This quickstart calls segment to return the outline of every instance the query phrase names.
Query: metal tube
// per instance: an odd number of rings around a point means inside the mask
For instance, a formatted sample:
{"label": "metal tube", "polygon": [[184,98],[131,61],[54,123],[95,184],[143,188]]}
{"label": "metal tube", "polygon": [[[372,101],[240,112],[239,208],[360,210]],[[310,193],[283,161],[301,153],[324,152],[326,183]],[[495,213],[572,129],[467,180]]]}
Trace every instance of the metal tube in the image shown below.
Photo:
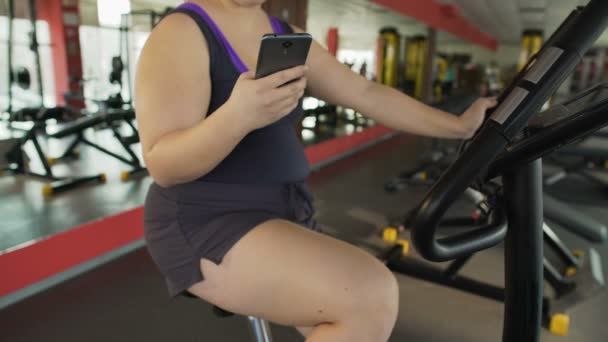
{"label": "metal tube", "polygon": [[8,87],[8,101],[7,112],[10,118],[13,111],[12,104],[13,106],[13,81],[14,77],[13,72],[13,30],[14,26],[15,6],[14,0],[8,0],[8,38],[7,43],[8,45],[7,50],[8,72],[8,78],[9,82]]}
{"label": "metal tube", "polygon": [[567,266],[576,267],[580,267],[580,262],[577,258],[551,228],[547,224],[543,224],[543,230],[544,240],[550,248],[556,252],[556,253]]}
{"label": "metal tube", "polygon": [[268,322],[264,320],[257,318],[249,316],[248,319],[250,327],[251,332],[255,341],[258,342],[271,342],[273,341]]}
{"label": "metal tube", "polygon": [[129,33],[129,28],[131,15],[127,14],[122,17],[125,19],[125,24],[123,28],[125,36],[125,45],[126,66],[125,70],[127,74],[127,99],[125,102],[131,106],[133,105],[132,90],[131,64],[130,42]]}
{"label": "metal tube", "polygon": [[457,274],[447,275],[444,270],[413,258],[402,258],[389,260],[386,265],[391,270],[397,273],[456,289],[500,302],[504,301],[504,288],[494,285],[486,283]]}
{"label": "metal tube", "polygon": [[31,45],[30,47],[33,53],[34,53],[36,69],[36,73],[38,80],[39,85],[38,94],[41,102],[40,106],[44,108],[44,95],[42,74],[38,40],[37,37],[37,27],[36,25],[37,17],[36,0],[29,0],[29,12],[32,29],[30,36]]}
{"label": "metal tube", "polygon": [[457,259],[449,264],[449,266],[443,271],[443,275],[449,278],[451,278],[455,276],[470,259],[471,259],[472,255],[471,255]]}
{"label": "metal tube", "polygon": [[508,230],[505,243],[505,299],[503,341],[508,342],[516,341],[521,342],[538,342],[540,337],[543,294],[543,220],[542,189],[542,168],[540,158],[530,163],[521,165],[503,176],[508,223]]}

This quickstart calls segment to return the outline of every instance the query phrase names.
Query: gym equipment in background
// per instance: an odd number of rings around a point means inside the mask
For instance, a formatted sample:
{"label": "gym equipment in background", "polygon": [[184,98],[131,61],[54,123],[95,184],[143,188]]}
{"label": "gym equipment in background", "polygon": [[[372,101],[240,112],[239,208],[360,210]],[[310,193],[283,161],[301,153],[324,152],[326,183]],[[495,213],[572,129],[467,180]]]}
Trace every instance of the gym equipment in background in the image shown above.
{"label": "gym equipment in background", "polygon": [[[11,114],[14,110],[14,94],[13,85],[16,85],[25,90],[30,89],[32,82],[31,72],[26,67],[15,67],[13,55],[14,37],[15,4],[15,0],[8,0],[7,33],[8,33],[7,42],[7,74],[9,75],[8,94],[8,102],[6,111],[9,115],[9,121],[11,121]],[[40,100],[41,106],[43,106],[44,98],[44,94],[41,75],[41,70],[39,50],[39,46],[37,36],[36,17],[37,19],[35,0],[29,0],[29,14],[32,28],[29,34],[30,38],[30,43],[29,48],[34,55],[34,59],[36,67],[36,76],[38,81],[37,88],[38,96]]]}
{"label": "gym equipment in background", "polygon": [[444,85],[446,81],[450,62],[448,56],[441,53],[437,53],[435,59],[435,64],[436,76],[433,82],[433,102],[441,102],[445,96],[448,96],[445,91]]}
{"label": "gym equipment in background", "polygon": [[9,0],[9,15],[8,19],[9,25],[8,50],[7,48],[8,58],[9,85],[8,108],[9,122],[19,121],[17,122],[29,121],[42,122],[49,119],[55,119],[59,121],[67,121],[72,120],[80,116],[80,114],[65,107],[60,107],[46,108],[44,104],[44,99],[45,95],[44,91],[37,28],[37,13],[36,0],[28,0],[28,10],[31,29],[29,36],[30,43],[29,47],[34,57],[35,69],[35,78],[37,83],[35,88],[40,102],[39,106],[22,108],[15,110],[13,102],[13,92],[12,85],[15,84],[24,89],[30,88],[32,81],[31,73],[25,68],[21,67],[15,68],[13,56],[13,36],[14,32],[13,28],[15,4],[14,0]]}
{"label": "gym equipment in background", "polygon": [[123,88],[123,81],[124,65],[122,60],[120,56],[114,56],[111,62],[112,70],[109,76],[109,82],[112,84],[118,85],[118,90],[113,94],[109,96],[105,103],[107,108],[104,108],[102,111],[109,109],[120,109],[126,104],[122,96]]}
{"label": "gym equipment in background", "polygon": [[[162,12],[158,12],[150,9],[144,9],[122,14],[121,19],[121,24],[119,28],[119,50],[118,54],[112,58],[112,71],[110,75],[110,83],[119,85],[118,92],[110,96],[108,100],[108,108],[119,109],[124,106],[132,107],[133,97],[132,91],[133,85],[131,70],[131,64],[130,41],[129,35],[131,28],[133,18],[142,17],[147,17],[149,21],[149,26],[151,30],[161,21],[164,16],[171,12],[174,8],[168,7]],[[124,86],[123,79],[125,73],[127,78],[126,87]],[[126,92],[123,97],[123,88]]]}
{"label": "gym equipment in background", "polygon": [[399,34],[397,29],[392,27],[382,28],[378,39],[377,60],[377,82],[392,87],[397,87],[399,84],[399,75],[400,53],[401,52],[400,45],[401,37]]}
{"label": "gym equipment in background", "polygon": [[[473,254],[492,247],[505,240],[505,263],[504,314],[503,341],[539,342],[541,323],[546,323],[555,334],[566,334],[568,318],[560,311],[559,295],[549,305],[543,305],[543,228],[542,157],[560,146],[582,138],[608,124],[604,108],[588,108],[580,112],[575,110],[556,117],[541,116],[539,124],[542,128],[535,132],[525,129],[529,121],[537,114],[548,99],[574,70],[580,59],[608,26],[608,2],[600,0],[591,0],[586,6],[575,9],[542,48],[538,55],[532,58],[498,100],[499,105],[491,111],[483,126],[452,165],[446,170],[414,212],[411,221],[411,237],[416,250],[426,259],[436,262],[455,260],[444,272],[452,277]],[[481,192],[498,177],[502,178],[502,191],[492,198],[488,221],[471,230],[437,239],[436,235],[445,214],[470,186]],[[584,259],[592,265],[600,259],[592,252]],[[590,269],[593,279],[601,275],[601,268]],[[596,287],[604,287],[603,279],[596,279]],[[399,265],[388,262],[390,268],[398,269]]]}
{"label": "gym equipment in background", "polygon": [[522,35],[521,44],[520,56],[519,61],[519,70],[522,70],[530,59],[539,52],[542,46],[544,39],[544,34],[543,30],[528,29],[523,31]]}
{"label": "gym equipment in background", "polygon": [[9,76],[8,93],[8,102],[6,112],[10,114],[13,110],[12,106],[13,102],[13,92],[12,88],[13,82],[13,32],[14,28],[15,6],[14,0],[8,0],[7,17],[7,47],[6,51],[7,55],[7,65],[8,69],[7,72]]}
{"label": "gym equipment in background", "polygon": [[[49,138],[61,139],[70,137],[74,137],[73,140],[63,153],[58,157],[48,159],[53,163],[70,158],[78,154],[76,149],[80,144],[84,144],[97,150],[132,167],[132,169],[121,173],[121,180],[126,181],[135,175],[143,173],[147,171],[131,146],[140,142],[138,132],[135,126],[135,112],[132,110],[123,110],[113,109],[103,113],[94,114],[80,119],[64,126],[59,130],[53,133],[48,134]],[[85,135],[86,130],[100,125],[104,128],[110,129],[123,150],[129,156],[126,157],[116,153],[87,138]],[[131,135],[123,135],[120,131],[120,126],[124,123],[130,127]],[[46,192],[53,192],[51,189]]]}
{"label": "gym equipment in background", "polygon": [[[456,152],[456,148],[439,139],[431,139],[431,147],[430,152],[424,154],[416,167],[402,172],[396,177],[385,183],[385,190],[390,193],[400,191],[409,186],[416,185],[430,185],[434,183],[442,172],[453,162]],[[455,95],[445,101],[434,106],[444,111],[452,113],[463,113],[476,100],[475,96],[463,94],[459,95]]]}
{"label": "gym equipment in background", "polygon": [[577,67],[575,72],[572,77],[570,87],[571,92],[578,92],[590,87],[592,85],[605,80],[608,75],[608,48],[604,47],[596,47],[587,52],[580,63]]}
{"label": "gym equipment in background", "polygon": [[[51,163],[42,148],[38,136],[45,133],[45,123],[37,122],[33,122],[32,127],[22,132],[19,138],[12,140],[13,145],[6,155],[3,171],[11,175],[24,175],[44,179],[42,180],[52,181],[43,187],[43,195],[48,196],[69,190],[81,185],[93,183],[105,183],[106,179],[106,175],[102,173],[89,176],[67,177],[62,177],[56,176],[51,167]],[[38,172],[30,170],[30,159],[23,147],[30,141],[34,147],[36,154],[43,168],[44,172]]]}
{"label": "gym equipment in background", "polygon": [[424,72],[424,67],[426,60],[427,48],[428,42],[425,36],[414,36],[406,39],[405,49],[404,78],[401,88],[406,94],[419,99],[422,97],[422,87]]}
{"label": "gym equipment in background", "polygon": [[[559,167],[559,171],[552,174],[544,179],[544,186],[552,186],[571,175],[578,175],[598,185],[604,190],[608,190],[608,182],[602,177],[595,174],[600,171],[605,173],[608,159],[608,149],[603,147],[603,144],[588,145],[587,143],[594,139],[601,141],[605,139],[599,131],[598,133],[581,140],[578,144],[566,146],[558,150],[546,159],[553,165]],[[608,101],[608,81],[586,91],[592,92],[595,96],[587,102],[599,105]],[[562,111],[564,106],[581,106],[587,103],[581,103],[577,97],[561,105],[551,109],[558,113]]]}
{"label": "gym equipment in background", "polygon": [[[560,167],[559,171],[545,178],[544,184],[547,186],[555,185],[569,176],[574,175],[579,175],[608,191],[608,183],[605,178],[597,175],[596,172],[601,172],[605,173],[608,165],[608,149],[597,146],[593,147],[589,146],[583,146],[582,145],[568,146],[560,150],[548,159],[551,164]],[[567,160],[569,156],[572,160]]]}
{"label": "gym equipment in background", "polygon": [[[51,167],[49,160],[41,146],[39,136],[46,134],[47,121],[54,121],[58,123],[66,123],[82,117],[81,113],[66,107],[56,107],[48,108],[44,106],[44,96],[39,48],[36,25],[37,17],[36,0],[29,0],[28,7],[31,26],[30,39],[30,49],[34,56],[38,95],[40,100],[40,106],[22,108],[16,111],[13,105],[12,92],[11,88],[13,83],[24,86],[32,81],[28,71],[18,69],[14,72],[12,53],[13,34],[12,25],[14,18],[14,0],[9,0],[9,20],[10,25],[9,36],[9,69],[12,83],[9,87],[9,128],[17,138],[11,141],[12,145],[3,164],[3,169],[7,174],[32,176],[50,181],[42,190],[45,195],[62,192],[80,185],[92,183],[105,182],[106,177],[104,173],[90,176],[68,177],[57,177]],[[30,170],[30,158],[23,148],[28,143],[32,144],[37,157],[44,171],[39,172]]]}

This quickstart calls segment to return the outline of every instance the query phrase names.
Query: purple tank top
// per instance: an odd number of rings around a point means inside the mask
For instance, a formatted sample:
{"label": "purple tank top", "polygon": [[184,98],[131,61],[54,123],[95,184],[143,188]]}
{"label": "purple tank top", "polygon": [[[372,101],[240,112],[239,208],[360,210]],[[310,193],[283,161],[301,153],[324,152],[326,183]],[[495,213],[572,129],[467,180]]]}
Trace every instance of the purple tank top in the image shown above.
{"label": "purple tank top", "polygon": [[[273,124],[254,131],[247,135],[225,159],[214,169],[206,175],[199,179],[199,181],[240,184],[283,184],[304,182],[309,174],[309,167],[303,146],[297,136],[294,126],[301,117],[303,110],[301,105],[284,118]],[[249,70],[235,51],[219,28],[205,11],[198,4],[190,3],[184,3],[173,12],[187,14],[197,23],[207,42],[210,56],[211,97],[209,106],[206,116],[210,115],[226,102],[229,98],[240,74]],[[269,19],[275,34],[293,33],[292,28],[287,24],[270,15]],[[204,157],[205,151],[201,151],[201,157]]]}

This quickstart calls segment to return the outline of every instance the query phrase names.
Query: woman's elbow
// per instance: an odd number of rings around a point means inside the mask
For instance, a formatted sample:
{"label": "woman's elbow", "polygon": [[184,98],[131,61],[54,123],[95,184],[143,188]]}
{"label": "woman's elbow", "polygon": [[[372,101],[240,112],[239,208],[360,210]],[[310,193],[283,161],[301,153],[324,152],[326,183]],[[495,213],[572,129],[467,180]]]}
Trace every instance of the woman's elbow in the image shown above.
{"label": "woman's elbow", "polygon": [[166,166],[167,161],[158,160],[158,159],[150,153],[148,154],[144,154],[144,158],[147,168],[148,172],[156,184],[164,188],[168,188],[172,186],[177,185],[175,178],[172,173],[170,168]]}

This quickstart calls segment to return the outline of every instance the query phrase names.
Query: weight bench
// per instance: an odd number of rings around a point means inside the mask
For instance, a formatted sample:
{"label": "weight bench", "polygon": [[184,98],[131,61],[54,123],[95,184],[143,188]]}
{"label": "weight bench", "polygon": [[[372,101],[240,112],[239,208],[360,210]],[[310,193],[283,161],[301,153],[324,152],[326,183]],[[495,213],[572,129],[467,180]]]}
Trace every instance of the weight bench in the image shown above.
{"label": "weight bench", "polygon": [[[126,181],[133,175],[147,171],[131,147],[130,146],[140,142],[137,130],[133,122],[135,119],[135,112],[132,110],[110,110],[105,113],[90,116],[79,119],[65,126],[61,129],[48,135],[50,138],[61,139],[71,136],[76,136],[66,151],[56,158],[50,158],[51,163],[70,158],[78,157],[78,153],[75,149],[81,143],[87,145],[132,167],[131,171],[123,171],[121,174],[121,180]],[[128,158],[107,149],[103,147],[99,144],[91,141],[84,136],[84,131],[95,126],[103,125],[112,130],[114,136],[128,156]],[[132,134],[128,136],[123,136],[119,131],[120,124],[124,122],[132,129]]]}
{"label": "weight bench", "polygon": [[0,139],[0,176],[4,171],[11,170],[12,165],[19,159],[24,159],[26,158],[22,155],[15,154],[15,147],[19,142],[20,138],[14,138],[10,138]]}
{"label": "weight bench", "polygon": [[[9,143],[5,144],[4,151],[0,157],[4,156],[4,160],[0,164],[2,164],[2,171],[6,171],[14,175],[25,175],[40,178],[51,181],[43,187],[43,195],[48,196],[74,188],[77,186],[93,182],[105,182],[106,178],[105,173],[88,176],[76,177],[58,177],[54,175],[47,157],[42,149],[38,138],[38,134],[44,132],[45,127],[45,123],[39,122],[29,129],[25,131],[22,136],[16,139],[12,139]],[[35,149],[37,155],[44,169],[44,172],[34,172],[29,167],[30,159],[22,147],[29,141],[31,141]]]}

